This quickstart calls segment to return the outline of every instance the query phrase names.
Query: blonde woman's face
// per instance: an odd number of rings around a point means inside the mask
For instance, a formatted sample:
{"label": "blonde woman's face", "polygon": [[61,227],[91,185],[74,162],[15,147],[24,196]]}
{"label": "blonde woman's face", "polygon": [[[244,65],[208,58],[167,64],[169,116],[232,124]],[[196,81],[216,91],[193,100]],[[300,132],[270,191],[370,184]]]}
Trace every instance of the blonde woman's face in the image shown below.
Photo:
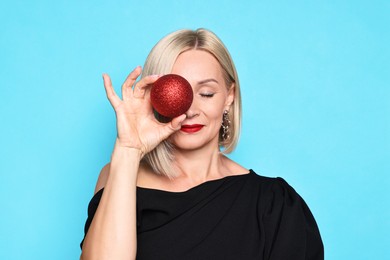
{"label": "blonde woman's face", "polygon": [[192,87],[194,94],[194,99],[190,109],[186,112],[187,118],[183,123],[181,129],[170,137],[170,140],[178,150],[190,150],[208,147],[218,149],[218,138],[222,120],[223,111],[228,110],[234,99],[234,88],[228,90],[223,77],[222,69],[218,61],[210,53],[200,50],[189,50],[179,55],[173,66],[172,73],[180,75],[188,80]]}

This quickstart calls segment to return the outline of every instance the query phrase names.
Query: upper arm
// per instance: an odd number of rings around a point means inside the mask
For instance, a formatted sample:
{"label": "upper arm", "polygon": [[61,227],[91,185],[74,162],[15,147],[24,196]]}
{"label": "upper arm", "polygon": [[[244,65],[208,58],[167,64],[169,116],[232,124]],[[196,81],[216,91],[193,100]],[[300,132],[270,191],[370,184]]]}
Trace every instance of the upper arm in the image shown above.
{"label": "upper arm", "polygon": [[95,194],[100,190],[106,185],[109,174],[110,167],[110,163],[107,163],[102,169],[99,175],[95,188]]}
{"label": "upper arm", "polygon": [[316,222],[308,206],[299,194],[286,182],[282,178],[277,178],[267,192],[266,201],[263,200],[264,205],[261,220],[266,238],[265,247],[266,255],[271,259],[309,259],[324,260],[324,251],[321,236]]}

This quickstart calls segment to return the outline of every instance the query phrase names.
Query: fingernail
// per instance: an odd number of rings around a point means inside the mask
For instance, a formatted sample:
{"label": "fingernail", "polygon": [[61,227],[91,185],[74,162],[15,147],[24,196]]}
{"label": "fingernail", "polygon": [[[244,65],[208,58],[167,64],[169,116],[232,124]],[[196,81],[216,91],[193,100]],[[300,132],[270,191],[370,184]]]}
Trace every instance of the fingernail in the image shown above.
{"label": "fingernail", "polygon": [[187,117],[185,113],[183,118],[180,122],[181,125]]}

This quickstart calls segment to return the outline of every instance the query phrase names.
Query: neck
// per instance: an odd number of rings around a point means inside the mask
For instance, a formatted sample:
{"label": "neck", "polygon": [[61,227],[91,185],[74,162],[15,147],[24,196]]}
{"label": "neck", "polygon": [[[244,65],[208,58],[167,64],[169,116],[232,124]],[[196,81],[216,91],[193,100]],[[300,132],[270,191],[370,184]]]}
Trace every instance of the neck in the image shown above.
{"label": "neck", "polygon": [[214,148],[217,146],[206,146],[201,149],[193,150],[178,150],[174,153],[175,159],[175,163],[178,169],[179,174],[178,178],[182,179],[186,179],[192,183],[201,183],[205,181],[222,177],[224,156],[220,152],[218,148]]}

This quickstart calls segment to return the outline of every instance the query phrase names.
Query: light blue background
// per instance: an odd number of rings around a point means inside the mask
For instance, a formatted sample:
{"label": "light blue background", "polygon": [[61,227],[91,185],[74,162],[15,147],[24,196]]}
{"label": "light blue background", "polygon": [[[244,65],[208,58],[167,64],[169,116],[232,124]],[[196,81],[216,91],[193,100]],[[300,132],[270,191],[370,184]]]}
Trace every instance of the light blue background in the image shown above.
{"label": "light blue background", "polygon": [[2,1],[0,5],[0,73],[1,79],[0,126],[0,259],[78,259],[87,207],[100,169],[109,159],[115,136],[115,116],[104,94],[101,75],[104,71],[111,75],[117,90],[131,69],[142,64],[151,48],[161,37],[176,29],[206,27],[217,33],[227,45],[236,63],[242,85],[244,118],[241,143],[231,158],[263,175],[284,177],[305,199],[316,218],[324,240],[327,259],[389,259],[390,207],[389,193],[390,147],[389,128],[390,120],[390,50],[390,1],[242,1],[130,1],[37,1]]}

